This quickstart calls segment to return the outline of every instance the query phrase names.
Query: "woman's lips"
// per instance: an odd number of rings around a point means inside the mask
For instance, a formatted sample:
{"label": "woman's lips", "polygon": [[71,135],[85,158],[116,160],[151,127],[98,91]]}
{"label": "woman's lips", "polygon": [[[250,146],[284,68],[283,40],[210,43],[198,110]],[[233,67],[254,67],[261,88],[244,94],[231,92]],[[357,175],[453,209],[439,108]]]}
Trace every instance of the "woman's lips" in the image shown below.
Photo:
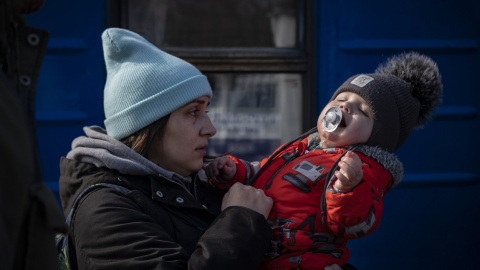
{"label": "woman's lips", "polygon": [[208,146],[203,146],[195,149],[196,151],[204,155],[206,155],[206,148],[209,146],[207,145]]}

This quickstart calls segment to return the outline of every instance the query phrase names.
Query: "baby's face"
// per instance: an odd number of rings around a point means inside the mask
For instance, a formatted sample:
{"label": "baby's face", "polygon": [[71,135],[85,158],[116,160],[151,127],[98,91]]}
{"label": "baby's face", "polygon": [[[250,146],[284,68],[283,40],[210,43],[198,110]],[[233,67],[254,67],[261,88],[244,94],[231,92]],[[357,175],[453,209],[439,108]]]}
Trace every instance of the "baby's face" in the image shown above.
{"label": "baby's face", "polygon": [[[352,145],[354,144],[367,142],[371,134],[374,122],[373,113],[365,100],[360,96],[351,92],[342,92],[335,99],[328,103],[322,111],[318,119],[317,127],[320,137],[324,143],[323,147],[336,147]],[[322,124],[325,114],[333,106],[340,107],[342,114],[342,120],[338,127],[333,132],[329,132],[324,129]]]}

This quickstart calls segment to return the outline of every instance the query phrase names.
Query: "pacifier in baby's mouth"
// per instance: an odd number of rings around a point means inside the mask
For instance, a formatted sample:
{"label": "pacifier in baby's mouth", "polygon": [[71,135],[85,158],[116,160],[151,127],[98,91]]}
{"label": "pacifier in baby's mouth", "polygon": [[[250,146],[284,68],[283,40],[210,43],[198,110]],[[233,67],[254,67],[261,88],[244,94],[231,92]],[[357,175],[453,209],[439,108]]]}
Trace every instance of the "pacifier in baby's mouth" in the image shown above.
{"label": "pacifier in baby's mouth", "polygon": [[328,132],[333,132],[338,127],[341,122],[342,118],[342,112],[340,108],[336,107],[331,107],[326,113],[323,119],[323,128]]}

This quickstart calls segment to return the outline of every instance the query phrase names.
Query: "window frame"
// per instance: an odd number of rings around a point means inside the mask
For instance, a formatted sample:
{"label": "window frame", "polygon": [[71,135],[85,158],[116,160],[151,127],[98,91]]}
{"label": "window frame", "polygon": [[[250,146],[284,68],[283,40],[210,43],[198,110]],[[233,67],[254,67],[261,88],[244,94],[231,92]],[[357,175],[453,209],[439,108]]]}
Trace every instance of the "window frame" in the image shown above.
{"label": "window frame", "polygon": [[[302,83],[303,87],[301,111],[302,121],[302,132],[316,126],[317,117],[316,104],[316,91],[317,87],[316,74],[316,64],[315,11],[315,0],[300,0],[300,7],[299,22],[297,26],[298,49],[294,48],[235,47],[221,48],[171,47],[159,48],[190,63],[196,67],[203,73],[298,73],[302,75]],[[118,27],[128,29],[128,0],[110,0],[108,4],[108,27]]]}

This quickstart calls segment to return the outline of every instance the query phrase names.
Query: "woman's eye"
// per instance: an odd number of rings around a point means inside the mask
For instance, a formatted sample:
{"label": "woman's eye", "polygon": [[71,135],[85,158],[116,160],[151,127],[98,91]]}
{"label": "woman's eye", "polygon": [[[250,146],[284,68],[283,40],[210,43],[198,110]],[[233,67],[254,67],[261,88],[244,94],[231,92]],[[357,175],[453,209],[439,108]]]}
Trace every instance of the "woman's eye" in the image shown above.
{"label": "woman's eye", "polygon": [[199,112],[199,110],[197,109],[190,111],[190,114],[193,116],[197,116]]}

